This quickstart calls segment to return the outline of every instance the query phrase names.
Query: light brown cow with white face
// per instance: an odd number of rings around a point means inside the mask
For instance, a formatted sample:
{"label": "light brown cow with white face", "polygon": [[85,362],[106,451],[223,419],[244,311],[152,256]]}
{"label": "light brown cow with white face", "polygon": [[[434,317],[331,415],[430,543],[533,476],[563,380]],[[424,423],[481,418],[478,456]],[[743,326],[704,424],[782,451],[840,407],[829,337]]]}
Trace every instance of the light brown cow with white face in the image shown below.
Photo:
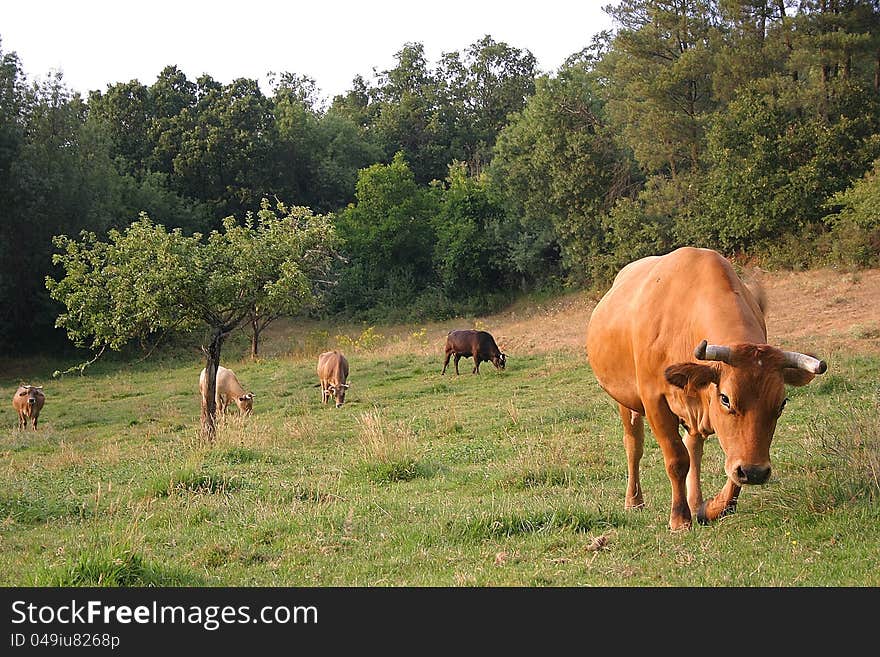
{"label": "light brown cow with white face", "polygon": [[12,403],[14,408],[17,412],[19,417],[19,430],[25,429],[29,420],[31,421],[33,430],[36,432],[38,417],[45,402],[45,397],[42,386],[24,385],[20,385],[13,396]]}
{"label": "light brown cow with white face", "polygon": [[[230,403],[234,402],[238,407],[241,414],[246,416],[252,414],[254,394],[244,390],[233,370],[218,365],[216,380],[215,400],[217,412],[221,414],[225,413]],[[200,372],[199,387],[203,399],[207,391],[207,383],[206,368]]]}
{"label": "light brown cow with white face", "polygon": [[332,396],[335,400],[336,409],[341,407],[345,400],[345,394],[349,387],[347,380],[349,373],[349,365],[345,356],[340,352],[334,350],[320,354],[317,366],[317,372],[322,393],[322,403],[326,404]]}
{"label": "light brown cow with white face", "polygon": [[[648,256],[624,267],[592,313],[587,332],[587,351],[590,364],[601,387],[617,402],[623,424],[629,474],[624,507],[637,508],[645,503],[638,473],[644,440],[643,417],[647,418],[662,451],[672,490],[670,529],[689,528],[693,514],[702,524],[734,511],[742,485],[766,483],[771,473],[770,445],[786,400],[785,385],[804,386],[828,369],[824,362],[802,353],[785,351],[767,344],[763,302],[739,278],[728,261],[716,251],[683,247],[664,256]],[[700,485],[700,471],[704,441],[715,433],[725,454],[726,485],[713,499],[704,502]],[[679,426],[686,430],[682,440]]]}

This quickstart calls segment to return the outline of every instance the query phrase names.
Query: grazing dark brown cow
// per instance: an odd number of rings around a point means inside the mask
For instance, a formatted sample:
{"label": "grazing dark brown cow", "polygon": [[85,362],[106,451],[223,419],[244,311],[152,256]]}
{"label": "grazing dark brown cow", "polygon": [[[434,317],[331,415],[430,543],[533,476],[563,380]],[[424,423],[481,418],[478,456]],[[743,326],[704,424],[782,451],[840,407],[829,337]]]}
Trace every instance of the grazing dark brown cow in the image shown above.
{"label": "grazing dark brown cow", "polygon": [[45,396],[42,390],[42,386],[20,385],[13,397],[12,402],[14,409],[18,412],[19,420],[19,430],[26,429],[28,419],[32,420],[32,427],[35,432],[37,427],[38,416],[45,402]]}
{"label": "grazing dark brown cow", "polygon": [[317,366],[317,372],[322,393],[322,403],[327,403],[332,395],[335,399],[335,405],[338,409],[344,404],[346,391],[351,386],[346,382],[349,374],[349,363],[341,352],[334,350],[320,354]]}
{"label": "grazing dark brown cow", "polygon": [[[639,474],[646,417],[662,452],[673,492],[669,526],[673,530],[689,528],[693,514],[703,524],[734,511],[742,485],[766,483],[770,475],[770,444],[785,403],[785,385],[804,386],[828,369],[825,362],[801,353],[784,351],[768,344],[762,295],[749,290],[722,255],[709,249],[682,248],[662,256],[650,256],[628,264],[618,274],[612,286],[596,306],[589,321],[586,346],[590,365],[601,387],[617,402],[623,423],[628,472],[625,508],[644,506]],[[705,439],[715,432],[725,456],[726,483],[716,497],[704,503],[700,486],[700,469]],[[687,432],[683,440],[678,427]]]}
{"label": "grazing dark brown cow", "polygon": [[445,359],[441,374],[445,374],[450,359],[453,355],[456,374],[459,374],[459,360],[463,357],[472,357],[474,361],[473,373],[479,374],[479,366],[481,362],[486,361],[492,362],[497,369],[505,370],[506,362],[506,356],[498,347],[492,335],[485,331],[468,329],[469,330],[452,330],[447,335],[445,347]]}

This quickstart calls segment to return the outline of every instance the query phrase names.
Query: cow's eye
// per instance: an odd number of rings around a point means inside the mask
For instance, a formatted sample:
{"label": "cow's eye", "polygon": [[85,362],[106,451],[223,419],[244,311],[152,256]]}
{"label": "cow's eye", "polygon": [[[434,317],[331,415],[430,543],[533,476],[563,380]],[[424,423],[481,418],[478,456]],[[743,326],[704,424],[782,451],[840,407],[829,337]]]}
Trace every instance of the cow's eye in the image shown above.
{"label": "cow's eye", "polygon": [[730,409],[730,402],[729,398],[726,394],[722,393],[720,393],[720,401],[721,403],[725,408]]}

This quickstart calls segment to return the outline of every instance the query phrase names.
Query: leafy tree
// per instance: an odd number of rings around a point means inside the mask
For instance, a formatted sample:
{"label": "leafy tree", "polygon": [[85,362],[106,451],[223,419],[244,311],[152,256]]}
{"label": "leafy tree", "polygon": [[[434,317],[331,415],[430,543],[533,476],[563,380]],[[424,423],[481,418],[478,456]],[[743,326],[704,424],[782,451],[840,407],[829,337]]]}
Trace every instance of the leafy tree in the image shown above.
{"label": "leafy tree", "polygon": [[435,138],[436,126],[433,119],[436,105],[437,87],[436,76],[429,70],[422,43],[407,43],[395,55],[397,66],[381,73],[376,94],[379,107],[375,127],[388,154],[403,152],[417,182],[425,184],[434,179],[442,179],[446,162]]}
{"label": "leafy tree", "polygon": [[[493,182],[508,200],[510,217],[519,218],[521,226],[511,238],[511,243],[519,242],[520,254],[530,254],[516,266],[522,273],[537,277],[565,273],[582,283],[589,275],[588,262],[602,247],[602,215],[610,209],[618,198],[634,194],[634,166],[626,152],[619,148],[607,127],[604,107],[591,60],[575,58],[560,70],[555,77],[543,76],[537,80],[536,91],[520,114],[515,115],[499,137],[490,171]],[[555,261],[547,258],[554,243],[557,251]]]}
{"label": "leafy tree", "polygon": [[276,139],[272,147],[272,167],[270,183],[277,196],[294,199],[299,204],[321,211],[339,210],[353,200],[358,170],[383,159],[383,150],[370,141],[366,132],[357,122],[356,118],[337,108],[323,113],[318,105],[317,88],[310,78],[284,73],[277,82],[272,100]]}
{"label": "leafy tree", "polygon": [[486,177],[474,178],[467,175],[465,164],[456,162],[449,166],[448,188],[444,190],[440,210],[435,221],[437,239],[434,254],[435,266],[438,272],[443,291],[448,298],[473,300],[483,295],[494,293],[502,287],[505,279],[507,250],[506,245],[498,241],[496,226],[503,221],[503,207],[489,191]]}
{"label": "leafy tree", "polygon": [[338,214],[337,225],[344,253],[349,260],[334,294],[334,303],[337,309],[352,313],[388,304],[401,307],[412,301],[417,294],[433,281],[432,261],[435,239],[432,220],[436,213],[437,201],[430,189],[417,185],[412,171],[402,153],[397,153],[389,165],[376,164],[359,172],[355,201]]}
{"label": "leafy tree", "polygon": [[362,169],[382,160],[382,149],[375,141],[370,134],[366,133],[351,120],[343,116],[328,112],[321,116],[316,127],[317,133],[314,175],[310,188],[313,207],[319,210],[335,211],[343,208],[354,200],[358,173]]}
{"label": "leafy tree", "polygon": [[308,275],[314,271],[315,263],[306,243],[328,249],[334,236],[328,219],[315,217],[306,222],[302,215],[277,217],[265,207],[255,220],[249,216],[242,226],[229,216],[224,221],[222,230],[186,236],[178,229],[170,231],[143,215],[123,231],[110,230],[107,242],[99,241],[94,233],[82,232],[79,241],[61,234],[53,239],[59,251],[52,260],[66,272],[58,280],[47,276],[46,286],[52,298],[64,304],[67,311],[58,316],[57,326],[65,329],[73,343],[95,349],[121,349],[128,341],[165,331],[191,331],[203,326],[208,331],[203,343],[209,387],[202,401],[202,433],[210,440],[215,434],[215,403],[216,375],[224,339],[256,313],[265,318],[280,311],[290,312],[313,302],[315,285]]}
{"label": "leafy tree", "polygon": [[824,217],[825,223],[830,226],[833,238],[832,254],[837,260],[863,267],[880,267],[880,159],[873,163],[872,169],[848,188],[835,194],[826,205],[838,211]]}
{"label": "leafy tree", "polygon": [[149,170],[174,175],[174,161],[185,131],[191,128],[194,118],[191,111],[197,101],[195,84],[187,79],[184,73],[175,66],[167,66],[162,71],[154,84],[149,87],[149,94],[153,113],[147,129],[147,134],[151,148],[151,156],[148,164]]}
{"label": "leafy tree", "polygon": [[88,103],[89,118],[93,121],[101,121],[103,130],[111,141],[115,156],[122,159],[121,172],[126,173],[144,172],[152,150],[148,135],[148,129],[153,116],[152,99],[148,88],[136,80],[126,83],[120,83],[108,86],[106,92],[92,91],[89,96]]}
{"label": "leafy tree", "polygon": [[798,234],[808,225],[821,220],[826,199],[847,187],[852,179],[861,176],[880,153],[880,105],[874,92],[852,80],[840,80],[828,85],[829,95],[820,104],[815,102],[809,86],[786,77],[760,80],[745,87],[728,107],[714,118],[708,140],[709,171],[705,181],[703,216],[681,234],[687,239],[716,242],[726,251],[746,250],[785,233]]}
{"label": "leafy tree", "polygon": [[271,323],[283,316],[292,316],[319,302],[325,293],[334,283],[333,267],[337,245],[336,233],[329,228],[331,217],[313,214],[309,208],[300,206],[288,207],[277,201],[274,211],[265,198],[255,221],[249,214],[244,226],[233,228],[240,233],[237,237],[241,248],[250,251],[243,256],[242,264],[253,277],[268,281],[295,265],[306,278],[310,286],[309,294],[291,294],[289,286],[284,279],[267,283],[259,294],[253,296],[247,319],[251,332],[251,358],[258,357],[260,336]]}
{"label": "leafy tree", "polygon": [[256,80],[240,78],[224,87],[206,75],[199,78],[196,89],[198,101],[190,113],[192,119],[182,131],[173,163],[175,178],[182,191],[189,197],[202,200],[212,208],[216,216],[239,214],[258,204],[259,198],[267,195],[268,168],[273,125],[268,101],[262,93]]}
{"label": "leafy tree", "polygon": [[608,81],[604,89],[608,100],[607,109],[611,122],[646,173],[660,173],[673,177],[699,166],[703,148],[706,119],[717,105],[713,95],[713,26],[716,16],[711,0],[684,2],[676,0],[624,0],[608,10],[619,25],[609,53],[603,58],[602,67]]}
{"label": "leafy tree", "polygon": [[530,51],[517,49],[504,42],[497,42],[487,35],[466,49],[466,79],[464,87],[465,101],[465,119],[472,132],[466,148],[467,160],[473,173],[478,173],[491,162],[493,148],[498,134],[507,124],[511,114],[522,110],[528,98],[535,92],[536,60]]}
{"label": "leafy tree", "polygon": [[4,324],[10,329],[7,337],[15,341],[18,336],[27,336],[29,344],[38,344],[56,338],[51,329],[57,309],[47,296],[42,280],[51,270],[52,235],[71,229],[105,230],[115,224],[120,177],[113,163],[110,142],[100,126],[86,123],[87,109],[80,96],[69,91],[60,75],[56,74],[26,90],[14,124],[22,127],[21,138],[10,167],[5,192],[7,204],[4,208],[3,260],[0,266],[8,277],[3,287],[6,298]]}
{"label": "leafy tree", "polygon": [[[16,235],[19,231],[13,213],[19,199],[20,179],[16,171],[17,163],[26,140],[25,108],[27,103],[26,80],[16,53],[4,53],[0,48],[0,214],[3,218],[0,222],[0,306],[12,310],[15,303],[21,303],[24,299],[17,297],[16,288],[21,282],[17,267],[13,265],[15,253],[22,246],[17,243]],[[18,325],[8,318],[0,321],[0,339],[10,343]]]}

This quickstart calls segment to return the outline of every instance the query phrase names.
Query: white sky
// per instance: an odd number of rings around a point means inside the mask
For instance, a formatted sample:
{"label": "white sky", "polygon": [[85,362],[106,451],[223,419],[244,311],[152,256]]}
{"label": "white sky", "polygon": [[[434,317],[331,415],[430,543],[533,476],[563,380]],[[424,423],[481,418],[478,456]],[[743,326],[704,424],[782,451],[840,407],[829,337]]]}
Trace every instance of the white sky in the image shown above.
{"label": "white sky", "polygon": [[396,0],[310,0],[306,2],[261,0],[175,0],[0,0],[0,51],[16,53],[29,80],[43,79],[52,71],[61,71],[66,86],[85,95],[91,90],[106,90],[107,85],[136,79],[150,87],[166,65],[176,65],[192,82],[205,72],[224,85],[239,77],[257,79],[267,93],[266,74],[288,72],[313,78],[326,99],[350,89],[353,78],[359,74],[372,83],[374,67],[378,72],[395,66],[394,54],[408,42],[422,42],[429,65],[434,66],[443,52],[462,51],[485,35],[516,48],[532,51],[542,72],[554,72],[568,56],[588,45],[594,33],[613,26],[602,8],[613,0],[438,0],[431,2]]}

